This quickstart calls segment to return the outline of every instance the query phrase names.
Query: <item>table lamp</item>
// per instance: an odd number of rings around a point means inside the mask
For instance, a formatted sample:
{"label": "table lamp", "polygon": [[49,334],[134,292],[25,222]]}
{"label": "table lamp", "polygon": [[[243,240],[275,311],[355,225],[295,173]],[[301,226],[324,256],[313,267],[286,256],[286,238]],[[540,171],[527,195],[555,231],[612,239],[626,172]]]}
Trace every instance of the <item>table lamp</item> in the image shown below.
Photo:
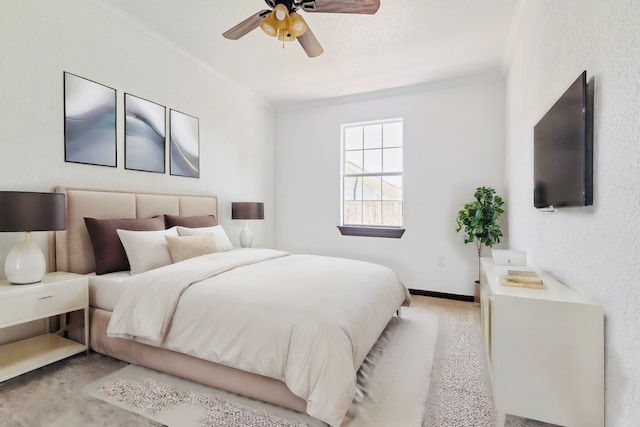
{"label": "table lamp", "polygon": [[47,231],[62,230],[66,228],[66,218],[65,195],[61,193],[21,192],[13,191],[0,191],[0,232],[25,232],[25,240],[13,246],[5,261],[5,276],[12,284],[26,284],[40,282],[46,272],[46,264],[44,255],[38,245],[32,241],[31,231]]}
{"label": "table lamp", "polygon": [[239,238],[240,244],[243,248],[252,247],[252,234],[247,220],[264,219],[264,203],[260,202],[232,202],[232,219],[238,219],[245,220],[244,224],[241,230]]}

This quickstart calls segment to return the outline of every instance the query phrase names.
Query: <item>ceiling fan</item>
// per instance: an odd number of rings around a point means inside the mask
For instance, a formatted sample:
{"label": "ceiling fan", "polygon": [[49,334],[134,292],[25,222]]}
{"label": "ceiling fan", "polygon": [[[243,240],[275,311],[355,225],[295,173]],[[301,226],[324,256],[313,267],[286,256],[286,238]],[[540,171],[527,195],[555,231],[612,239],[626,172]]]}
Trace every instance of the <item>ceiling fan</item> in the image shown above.
{"label": "ceiling fan", "polygon": [[380,0],[264,0],[271,9],[263,9],[225,32],[223,36],[229,39],[237,40],[259,26],[265,33],[282,41],[292,41],[297,39],[309,57],[316,57],[324,52],[322,47],[298,11],[332,13],[375,14],[380,7]]}

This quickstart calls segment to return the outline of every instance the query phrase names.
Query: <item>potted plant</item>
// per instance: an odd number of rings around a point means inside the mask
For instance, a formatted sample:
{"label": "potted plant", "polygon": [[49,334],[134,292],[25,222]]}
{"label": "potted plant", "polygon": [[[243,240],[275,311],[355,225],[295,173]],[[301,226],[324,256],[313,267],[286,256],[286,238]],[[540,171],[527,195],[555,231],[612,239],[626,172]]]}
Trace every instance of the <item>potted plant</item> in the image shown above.
{"label": "potted plant", "polygon": [[465,244],[474,242],[477,248],[478,260],[478,279],[476,282],[475,297],[475,301],[479,303],[480,260],[483,246],[491,247],[499,242],[503,234],[500,227],[497,222],[503,211],[504,200],[496,194],[495,189],[488,187],[478,187],[475,192],[473,201],[464,205],[463,209],[459,211],[456,218],[457,226],[456,232],[463,231]]}

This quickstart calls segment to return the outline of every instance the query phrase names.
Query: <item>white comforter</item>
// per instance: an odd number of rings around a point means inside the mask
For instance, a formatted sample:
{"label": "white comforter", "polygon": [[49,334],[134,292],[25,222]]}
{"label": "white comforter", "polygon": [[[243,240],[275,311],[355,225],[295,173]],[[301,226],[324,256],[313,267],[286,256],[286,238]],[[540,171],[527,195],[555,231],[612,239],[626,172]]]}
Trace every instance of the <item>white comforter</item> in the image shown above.
{"label": "white comforter", "polygon": [[290,255],[284,252],[265,249],[243,249],[202,256],[133,276],[115,308],[107,331],[108,335],[136,340],[284,381],[293,393],[307,401],[307,413],[333,426],[339,426],[356,392],[356,373],[363,360],[394,313],[403,304],[408,305],[410,294],[390,269],[374,264],[346,259],[306,255]]}

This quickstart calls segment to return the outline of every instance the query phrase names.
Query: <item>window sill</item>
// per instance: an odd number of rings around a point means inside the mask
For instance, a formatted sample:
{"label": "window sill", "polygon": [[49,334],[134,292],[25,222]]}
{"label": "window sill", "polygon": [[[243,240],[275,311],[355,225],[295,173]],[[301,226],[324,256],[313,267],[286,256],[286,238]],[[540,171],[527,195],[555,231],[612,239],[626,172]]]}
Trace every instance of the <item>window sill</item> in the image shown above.
{"label": "window sill", "polygon": [[386,238],[401,238],[405,231],[405,229],[401,227],[377,227],[355,226],[337,226],[343,236],[379,237]]}

